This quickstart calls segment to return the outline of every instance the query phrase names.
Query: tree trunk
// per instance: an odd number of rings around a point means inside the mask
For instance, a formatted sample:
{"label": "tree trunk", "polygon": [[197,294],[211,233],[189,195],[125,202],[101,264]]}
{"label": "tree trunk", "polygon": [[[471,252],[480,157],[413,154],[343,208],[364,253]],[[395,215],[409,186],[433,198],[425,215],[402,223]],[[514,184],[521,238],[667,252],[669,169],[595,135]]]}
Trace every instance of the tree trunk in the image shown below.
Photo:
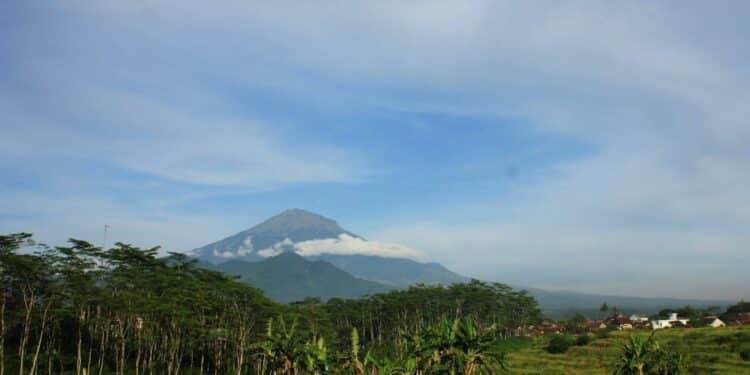
{"label": "tree trunk", "polygon": [[125,350],[126,346],[125,327],[124,325],[125,319],[124,317],[120,322],[118,327],[120,335],[119,361],[120,365],[120,375],[124,375],[125,371]]}
{"label": "tree trunk", "polygon": [[35,299],[33,295],[28,295],[25,289],[22,294],[25,311],[24,320],[23,332],[20,340],[18,352],[19,354],[19,375],[24,375],[24,369],[26,350],[26,346],[28,341],[31,321],[31,315]]}
{"label": "tree trunk", "polygon": [[135,362],[135,375],[139,375],[140,366],[141,358],[142,344],[141,333],[142,332],[138,331],[136,332],[137,338],[137,348]]}
{"label": "tree trunk", "polygon": [[0,289],[0,352],[0,375],[4,375],[5,363],[4,353],[4,349],[5,325],[5,308],[6,304],[5,291]]}
{"label": "tree trunk", "polygon": [[79,312],[78,331],[77,329],[78,335],[77,345],[76,364],[76,375],[81,375],[82,363],[82,327],[85,320],[84,310],[81,308]]}
{"label": "tree trunk", "polygon": [[88,346],[88,353],[87,364],[84,372],[83,370],[82,375],[88,375],[91,371],[91,367],[93,355],[94,338],[97,332],[96,333],[97,322],[99,314],[100,308],[101,307],[97,306],[97,320],[92,320],[89,313],[89,317],[88,321],[90,322],[88,327],[90,335]]}
{"label": "tree trunk", "polygon": [[38,359],[41,347],[45,333],[45,328],[46,326],[48,313],[52,303],[53,302],[49,301],[48,302],[44,309],[42,319],[39,336],[37,342],[32,362],[32,366],[29,373],[31,375],[35,375],[37,367]]}
{"label": "tree trunk", "polygon": [[155,348],[155,344],[156,346],[155,340],[152,338],[151,342],[149,344],[148,358],[148,362],[147,366],[149,370],[149,375],[153,375],[153,355]]}
{"label": "tree trunk", "polygon": [[236,360],[236,375],[241,375],[244,362],[244,344],[246,336],[246,329],[244,324],[240,324],[238,328],[236,347],[236,352],[235,356]]}
{"label": "tree trunk", "polygon": [[100,346],[99,358],[98,373],[100,375],[102,375],[103,371],[104,364],[104,360],[106,353],[107,331],[106,321],[101,327]]}

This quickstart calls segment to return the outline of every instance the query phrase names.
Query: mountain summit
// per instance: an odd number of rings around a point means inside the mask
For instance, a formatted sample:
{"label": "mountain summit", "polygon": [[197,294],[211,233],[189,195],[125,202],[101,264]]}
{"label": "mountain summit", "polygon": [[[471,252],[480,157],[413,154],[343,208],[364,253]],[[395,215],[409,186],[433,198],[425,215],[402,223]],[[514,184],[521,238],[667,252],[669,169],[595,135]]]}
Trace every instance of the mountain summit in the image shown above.
{"label": "mountain summit", "polygon": [[320,215],[301,209],[295,209],[286,210],[249,229],[194,250],[193,254],[199,258],[214,263],[219,263],[233,259],[239,259],[247,261],[258,261],[287,250],[292,250],[294,243],[320,239],[338,238],[342,233],[354,238],[360,238],[342,228],[335,221]]}
{"label": "mountain summit", "polygon": [[407,286],[415,283],[436,284],[448,284],[465,281],[467,279],[454,273],[437,263],[424,263],[416,260],[425,258],[423,253],[403,245],[369,241],[342,228],[336,221],[302,209],[288,209],[249,229],[194,250],[192,254],[201,260],[215,264],[221,269],[221,264],[231,261],[258,262],[284,253],[293,252],[309,260],[323,260],[344,271],[358,278],[396,287]]}
{"label": "mountain summit", "polygon": [[274,216],[252,228],[247,232],[252,232],[258,234],[264,234],[277,239],[284,237],[296,242],[315,239],[335,237],[343,233],[356,237],[356,236],[340,227],[336,221],[306,210],[294,208],[286,210],[279,214]]}

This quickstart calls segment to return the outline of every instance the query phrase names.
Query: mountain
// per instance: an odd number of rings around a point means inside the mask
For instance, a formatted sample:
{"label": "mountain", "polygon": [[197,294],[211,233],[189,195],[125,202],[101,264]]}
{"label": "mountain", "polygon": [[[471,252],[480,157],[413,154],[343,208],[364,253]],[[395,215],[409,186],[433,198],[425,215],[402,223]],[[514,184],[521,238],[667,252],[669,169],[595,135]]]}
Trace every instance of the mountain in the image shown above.
{"label": "mountain", "polygon": [[352,298],[386,291],[393,288],[377,283],[357,278],[337,268],[328,262],[320,260],[314,261],[308,260],[293,252],[286,252],[259,262],[250,262],[239,260],[231,260],[214,266],[215,269],[231,275],[239,276],[243,280],[264,291],[266,295],[280,302],[288,302],[302,300],[308,297],[319,297],[325,300],[333,297]]}
{"label": "mountain", "polygon": [[305,210],[297,209],[290,209],[272,217],[256,226],[223,239],[193,250],[193,254],[200,259],[216,263],[220,263],[232,259],[239,259],[249,261],[259,261],[265,259],[262,255],[265,250],[268,254],[275,249],[282,250],[289,250],[291,244],[299,242],[319,239],[338,238],[342,233],[354,237],[359,237],[340,227],[335,221]]}
{"label": "mountain", "polygon": [[[219,265],[229,261],[257,262],[282,253],[297,252],[312,260],[323,260],[352,275],[362,279],[389,285],[403,287],[419,283],[430,284],[450,284],[469,280],[437,263],[423,263],[408,258],[411,249],[392,244],[381,244],[364,238],[342,228],[336,221],[302,209],[289,209],[249,229],[194,250],[192,254],[199,259]],[[386,252],[388,256],[370,255],[379,251]]]}

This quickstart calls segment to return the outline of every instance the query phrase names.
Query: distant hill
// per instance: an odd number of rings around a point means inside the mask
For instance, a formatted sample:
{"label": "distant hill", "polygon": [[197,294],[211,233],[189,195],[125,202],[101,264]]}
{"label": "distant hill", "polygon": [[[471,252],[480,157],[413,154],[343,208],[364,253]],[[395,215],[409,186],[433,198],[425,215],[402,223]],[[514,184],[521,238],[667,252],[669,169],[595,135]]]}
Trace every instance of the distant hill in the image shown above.
{"label": "distant hill", "polygon": [[577,313],[581,313],[591,318],[600,316],[599,308],[605,301],[610,308],[615,307],[624,314],[640,313],[645,314],[653,314],[664,308],[675,308],[690,305],[694,307],[703,307],[716,306],[725,307],[737,302],[716,300],[685,299],[671,298],[655,298],[624,296],[592,294],[564,291],[554,291],[531,288],[524,288],[536,298],[544,314],[551,318],[564,318],[569,317]]}
{"label": "distant hill", "polygon": [[308,297],[319,297],[325,300],[334,297],[350,298],[387,291],[392,287],[354,277],[325,261],[318,260],[310,261],[292,252],[287,252],[258,262],[249,262],[238,260],[231,260],[212,267],[227,274],[238,276],[243,280],[264,291],[266,295],[279,302],[288,302],[302,300]]}

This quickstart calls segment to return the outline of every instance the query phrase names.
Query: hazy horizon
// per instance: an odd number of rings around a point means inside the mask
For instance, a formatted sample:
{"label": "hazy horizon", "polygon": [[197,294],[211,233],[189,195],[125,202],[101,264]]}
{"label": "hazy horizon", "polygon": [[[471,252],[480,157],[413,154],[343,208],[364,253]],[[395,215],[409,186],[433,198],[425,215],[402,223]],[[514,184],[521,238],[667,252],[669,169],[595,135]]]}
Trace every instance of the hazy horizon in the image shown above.
{"label": "hazy horizon", "polygon": [[303,208],[336,220],[342,227],[372,241],[410,248],[462,275],[532,287],[615,295],[748,300],[747,245],[750,241],[750,125],[748,47],[750,29],[743,17],[750,8],[745,2],[632,2],[625,4],[577,2],[539,4],[484,1],[454,3],[348,2],[297,3],[231,2],[219,4],[188,1],[38,3],[11,0],[0,6],[0,234],[31,231],[38,240],[56,245],[72,237],[100,243],[107,223],[109,240],[186,252],[249,228],[286,209]]}

